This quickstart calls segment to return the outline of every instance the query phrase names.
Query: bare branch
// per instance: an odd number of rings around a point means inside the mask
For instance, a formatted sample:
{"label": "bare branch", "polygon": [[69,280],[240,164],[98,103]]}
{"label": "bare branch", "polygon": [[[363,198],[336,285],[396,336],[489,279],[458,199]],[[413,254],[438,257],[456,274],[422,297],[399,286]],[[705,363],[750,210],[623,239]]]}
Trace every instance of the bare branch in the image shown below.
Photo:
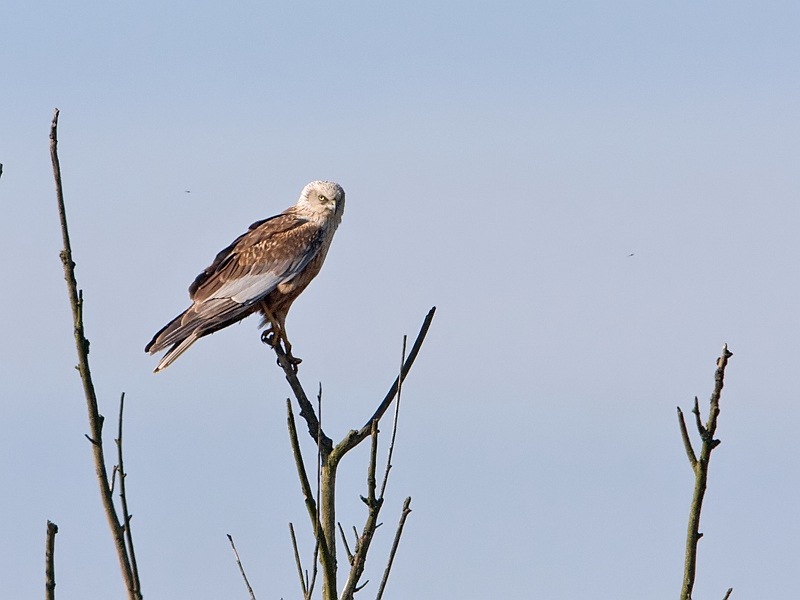
{"label": "bare branch", "polygon": [[[409,355],[405,355],[407,337],[404,341],[400,372],[394,383],[368,423],[360,430],[353,430],[336,446],[324,433],[321,416],[321,385],[318,395],[318,405],[316,413],[299,381],[295,367],[280,344],[276,344],[273,348],[300,407],[300,414],[306,421],[309,433],[317,445],[318,483],[316,502],[312,497],[308,478],[299,445],[291,402],[287,400],[288,423],[293,451],[308,513],[311,518],[319,548],[319,555],[323,573],[322,595],[324,600],[335,600],[337,596],[336,525],[342,537],[351,567],[348,578],[341,595],[342,600],[352,600],[354,594],[364,586],[359,584],[370,543],[379,524],[377,520],[383,501],[396,435],[398,413],[396,408],[392,439],[381,489],[381,497],[377,497],[377,439],[379,422],[395,398],[400,397],[403,383],[419,352],[431,324],[435,311],[435,307],[428,312]],[[371,434],[373,442],[370,457],[367,498],[362,498],[368,506],[368,516],[361,534],[354,528],[356,540],[352,553],[340,525],[335,518],[335,487],[338,464],[344,455]],[[312,587],[305,579],[306,593],[311,594]]]}
{"label": "bare branch", "polygon": [[381,600],[390,572],[399,544],[399,543],[406,520],[411,511],[410,507],[411,497],[407,497],[404,503],[401,516],[390,553],[388,561],[376,598],[376,600]]}
{"label": "bare branch", "polygon": [[682,411],[679,406],[677,408],[680,430],[686,453],[693,470],[697,469],[697,459],[690,440]]}
{"label": "bare branch", "polygon": [[322,441],[322,385],[320,381],[317,398],[319,421],[319,426],[317,430],[317,466],[316,493],[316,518],[314,526],[314,534],[316,539],[319,539],[321,520],[320,512],[321,508],[320,498],[321,490],[322,462],[322,454],[323,450]]}
{"label": "bare branch", "polygon": [[55,578],[54,555],[55,549],[55,536],[58,532],[58,526],[48,520],[47,525],[46,550],[46,600],[55,600],[55,589],[56,585]]}
{"label": "bare branch", "polygon": [[361,500],[368,506],[368,516],[360,537],[357,533],[357,541],[352,559],[350,572],[346,583],[341,595],[341,600],[352,600],[355,593],[367,583],[360,586],[358,584],[364,570],[368,551],[378,525],[378,518],[383,502],[383,498],[376,498],[376,480],[378,433],[378,421],[373,421],[371,431],[371,440],[370,457],[367,476],[367,497],[362,496]]}
{"label": "bare branch", "polygon": [[353,561],[353,555],[350,550],[348,543],[346,539],[346,536],[343,530],[340,522],[337,523],[338,527],[348,558],[349,563],[352,565]]}
{"label": "bare branch", "polygon": [[124,534],[124,526],[120,521],[115,508],[103,450],[102,432],[103,418],[99,413],[97,398],[91,375],[88,358],[89,350],[89,342],[85,336],[83,320],[83,294],[78,290],[68,230],[62,183],[60,164],[57,149],[57,130],[59,110],[55,109],[50,131],[50,149],[62,236],[63,248],[60,254],[68,287],[68,294],[72,310],[74,335],[78,357],[78,369],[83,385],[87,406],[91,434],[87,436],[92,444],[96,475],[107,520],[114,539],[121,570],[127,591],[130,600],[142,600],[139,582],[134,576]]}
{"label": "bare branch", "polygon": [[435,313],[436,307],[432,307],[426,317],[409,354],[398,377],[373,415],[361,429],[357,431],[353,430],[336,446],[335,451],[339,458],[363,441],[370,434],[372,421],[380,420],[390,405],[414,363],[424,341]]}
{"label": "bare branch", "polygon": [[322,425],[323,421],[322,404],[322,383],[320,382],[318,387],[317,404],[319,419],[319,426],[317,430],[317,440],[316,438],[317,452],[316,509],[316,518],[314,526],[314,536],[316,541],[312,561],[312,576],[310,581],[307,586],[308,592],[305,600],[311,600],[315,585],[318,572],[317,561],[319,554],[321,542],[326,544],[326,548],[331,549],[328,554],[325,564],[327,568],[335,572],[336,554],[335,533],[328,544],[321,532],[321,504],[320,500],[321,490],[323,442],[323,430]]}
{"label": "bare branch", "polygon": [[[684,577],[680,596],[681,600],[690,600],[696,575],[697,551],[698,540],[704,535],[698,531],[703,501],[707,486],[708,471],[711,452],[720,442],[714,439],[717,424],[717,419],[720,411],[719,402],[724,383],[725,370],[731,354],[726,343],[723,347],[722,356],[718,358],[715,374],[715,387],[711,397],[708,421],[704,427],[701,422],[697,398],[695,398],[694,412],[696,417],[696,423],[702,439],[702,446],[699,458],[694,469],[696,477],[688,525],[685,558]],[[683,425],[682,436],[688,437]]]}
{"label": "bare branch", "polygon": [[290,521],[289,526],[292,544],[296,565],[298,572],[302,592],[304,598],[308,598],[309,596],[305,579],[304,579],[302,566],[293,525]]}
{"label": "bare branch", "polygon": [[692,411],[695,416],[696,426],[701,439],[705,439],[707,432],[705,428],[702,423],[701,418],[698,400],[697,396],[695,396],[693,409]]}
{"label": "bare branch", "polygon": [[123,392],[120,398],[120,403],[118,423],[118,436],[115,441],[118,449],[118,463],[115,469],[119,474],[119,481],[120,489],[119,494],[123,517],[123,523],[134,583],[138,592],[139,586],[139,577],[130,524],[132,516],[128,510],[127,498],[125,485],[127,475],[124,470],[122,437],[123,433],[123,416],[125,393]]}
{"label": "bare branch", "polygon": [[728,600],[732,594],[733,588],[729,588],[726,593],[723,599],[724,600]]}
{"label": "bare branch", "polygon": [[376,474],[377,458],[378,436],[378,421],[372,421],[371,439],[370,460],[368,470],[367,482],[368,488],[368,496],[365,501],[369,507],[376,503]]}
{"label": "bare branch", "polygon": [[313,406],[309,400],[298,378],[293,364],[288,358],[280,344],[276,344],[273,348],[277,356],[278,363],[284,371],[287,381],[292,389],[300,407],[300,416],[304,418],[308,426],[308,430],[310,435],[316,442],[321,444],[323,456],[327,456],[333,448],[333,442],[323,431],[315,413]]}
{"label": "bare branch", "polygon": [[[399,376],[398,379],[399,383],[392,428],[392,433],[384,475],[379,498],[383,499],[388,481],[389,473],[392,467],[392,459],[395,443],[399,417],[399,411],[401,399],[403,378]],[[400,365],[400,371],[402,374],[402,368],[405,362],[407,336],[403,335],[403,341]]]}
{"label": "bare branch", "polygon": [[367,502],[369,510],[368,515],[362,533],[358,538],[353,560],[349,574],[341,595],[341,600],[353,600],[353,596],[359,588],[358,584],[365,568],[366,558],[372,539],[377,528],[377,520],[382,502],[379,500],[371,505]]}
{"label": "bare branch", "polygon": [[230,543],[235,556],[235,559],[238,566],[241,574],[248,590],[251,600],[256,600],[252,587],[250,585],[241,562],[232,537],[230,534],[227,534]]}
{"label": "bare branch", "polygon": [[320,545],[320,540],[316,539],[315,547],[312,559],[312,575],[309,583],[308,580],[308,572],[306,571],[307,586],[308,590],[308,594],[305,600],[311,600],[313,593],[318,572],[318,561]]}
{"label": "bare branch", "polygon": [[[315,531],[317,531],[318,523],[318,516],[317,503],[314,498],[308,478],[299,444],[294,416],[291,406],[291,402],[287,398],[287,423],[289,431],[291,444],[301,485],[301,488],[308,513]],[[323,562],[325,565],[329,560],[327,545],[323,538],[320,550]]]}

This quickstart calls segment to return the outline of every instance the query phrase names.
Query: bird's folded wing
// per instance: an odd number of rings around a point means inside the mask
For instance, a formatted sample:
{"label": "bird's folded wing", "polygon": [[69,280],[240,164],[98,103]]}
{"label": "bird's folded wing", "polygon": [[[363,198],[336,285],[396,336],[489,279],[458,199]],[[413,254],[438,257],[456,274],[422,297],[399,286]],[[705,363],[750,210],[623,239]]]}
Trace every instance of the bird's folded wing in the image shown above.
{"label": "bird's folded wing", "polygon": [[211,299],[230,299],[239,304],[252,304],[260,300],[282,283],[289,281],[299,273],[317,253],[322,245],[323,231],[317,224],[292,214],[285,213],[269,219],[254,223],[248,232],[239,237],[227,248],[219,253],[213,263],[197,277],[189,290],[195,305]]}

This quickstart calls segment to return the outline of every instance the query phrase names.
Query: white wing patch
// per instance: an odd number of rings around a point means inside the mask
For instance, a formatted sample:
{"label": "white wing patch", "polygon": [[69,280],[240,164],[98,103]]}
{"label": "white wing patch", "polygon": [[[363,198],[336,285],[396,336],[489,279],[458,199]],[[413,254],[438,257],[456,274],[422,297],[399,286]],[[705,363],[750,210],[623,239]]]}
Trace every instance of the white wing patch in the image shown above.
{"label": "white wing patch", "polygon": [[[272,291],[281,283],[287,280],[286,274],[279,275],[272,272],[266,272],[254,275],[249,274],[227,282],[214,292],[212,298],[223,299],[230,299],[240,304],[249,304],[254,302],[268,294]],[[295,273],[291,273],[289,278],[293,277]]]}

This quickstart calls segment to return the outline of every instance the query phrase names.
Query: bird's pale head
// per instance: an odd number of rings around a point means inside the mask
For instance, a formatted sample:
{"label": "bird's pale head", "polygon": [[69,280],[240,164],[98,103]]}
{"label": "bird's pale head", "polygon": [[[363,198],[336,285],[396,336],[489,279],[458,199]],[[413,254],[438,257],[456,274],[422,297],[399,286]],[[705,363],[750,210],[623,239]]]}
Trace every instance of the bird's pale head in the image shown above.
{"label": "bird's pale head", "polygon": [[345,199],[345,193],[342,187],[337,183],[326,181],[314,181],[304,187],[297,205],[309,211],[316,217],[323,220],[327,220],[333,218],[340,221],[344,211]]}

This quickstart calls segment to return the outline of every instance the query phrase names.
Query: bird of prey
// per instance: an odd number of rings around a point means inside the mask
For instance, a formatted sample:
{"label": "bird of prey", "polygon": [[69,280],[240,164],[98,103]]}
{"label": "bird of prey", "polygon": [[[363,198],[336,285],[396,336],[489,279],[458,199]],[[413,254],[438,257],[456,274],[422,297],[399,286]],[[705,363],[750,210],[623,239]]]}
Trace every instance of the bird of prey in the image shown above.
{"label": "bird of prey", "polygon": [[290,306],[320,270],[344,211],[345,193],[339,184],[326,181],[314,181],[305,186],[297,203],[280,214],[252,224],[248,231],[219,253],[209,267],[199,274],[188,289],[192,305],[155,334],[144,350],[152,354],[168,349],[154,372],[163,370],[200,338],[233,324],[256,312],[263,314],[261,326],[270,325],[261,338],[273,345],[283,342],[286,354],[294,366],[301,361],[292,356],[285,330],[285,320]]}

